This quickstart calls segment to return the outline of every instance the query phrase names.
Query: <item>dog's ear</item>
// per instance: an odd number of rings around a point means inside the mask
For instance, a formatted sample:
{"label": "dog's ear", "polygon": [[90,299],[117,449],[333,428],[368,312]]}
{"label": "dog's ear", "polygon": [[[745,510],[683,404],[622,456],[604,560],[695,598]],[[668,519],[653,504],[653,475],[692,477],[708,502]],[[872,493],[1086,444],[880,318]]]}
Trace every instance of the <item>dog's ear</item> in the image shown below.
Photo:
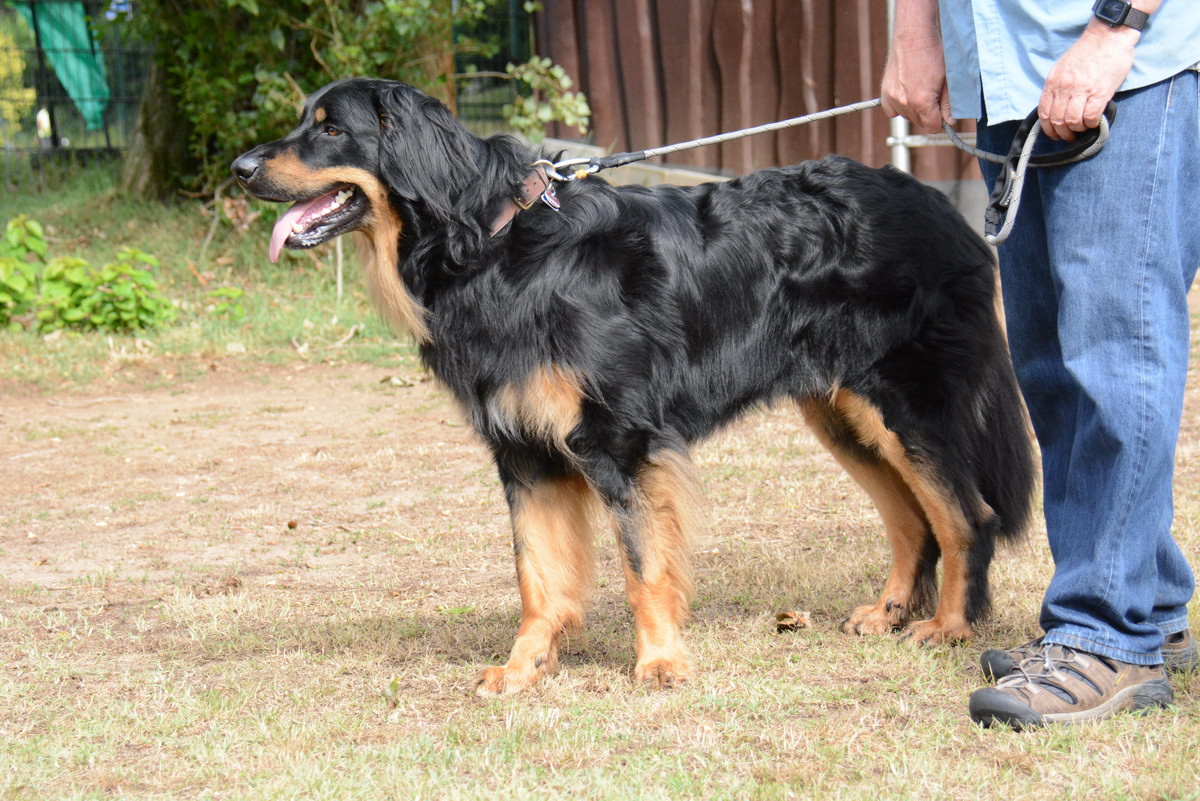
{"label": "dog's ear", "polygon": [[445,221],[451,218],[459,198],[477,181],[479,141],[466,130],[443,104],[411,87],[396,83],[379,87],[377,106],[381,126],[380,173],[390,190],[411,202],[423,205],[436,216]]}

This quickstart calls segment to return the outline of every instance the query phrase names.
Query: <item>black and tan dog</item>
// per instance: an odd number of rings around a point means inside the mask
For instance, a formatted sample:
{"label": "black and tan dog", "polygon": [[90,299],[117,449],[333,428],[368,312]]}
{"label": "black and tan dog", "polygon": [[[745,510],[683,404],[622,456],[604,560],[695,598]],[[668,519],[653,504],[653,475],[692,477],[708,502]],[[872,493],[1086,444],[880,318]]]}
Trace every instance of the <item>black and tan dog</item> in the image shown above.
{"label": "black and tan dog", "polygon": [[[310,247],[347,232],[360,232],[374,296],[383,313],[413,332],[425,363],[453,394],[494,456],[511,511],[523,619],[507,665],[485,669],[476,688],[482,694],[516,693],[556,670],[559,633],[582,622],[591,570],[593,505],[614,520],[636,627],[636,679],[661,688],[685,679],[692,669],[681,632],[690,593],[689,549],[695,494],[689,447],[751,408],[783,400],[795,402],[823,443],[875,501],[893,549],[893,567],[877,602],[856,608],[842,625],[846,632],[879,634],[899,629],[922,644],[964,639],[989,606],[988,570],[997,540],[1018,536],[1029,515],[1033,466],[1023,414],[994,307],[994,267],[991,253],[939,193],[900,173],[834,157],[696,187],[613,187],[596,177],[564,185],[538,202],[545,183],[534,154],[510,137],[477,138],[464,129],[443,105],[405,84],[355,78],[331,84],[312,96],[295,131],[238,158],[232,169],[248,193],[270,201],[297,201],[276,226],[270,249]],[[934,572],[940,557],[944,576],[938,597]],[[932,608],[930,619],[911,620],[923,608]]]}

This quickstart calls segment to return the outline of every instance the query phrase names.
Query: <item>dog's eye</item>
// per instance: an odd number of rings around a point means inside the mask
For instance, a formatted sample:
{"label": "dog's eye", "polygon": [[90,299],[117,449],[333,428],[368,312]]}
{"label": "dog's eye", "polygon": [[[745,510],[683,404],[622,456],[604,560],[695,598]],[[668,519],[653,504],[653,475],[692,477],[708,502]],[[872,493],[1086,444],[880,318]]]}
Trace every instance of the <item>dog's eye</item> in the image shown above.
{"label": "dog's eye", "polygon": [[342,131],[333,126],[326,126],[322,129],[321,134],[324,135],[334,137],[342,135]]}

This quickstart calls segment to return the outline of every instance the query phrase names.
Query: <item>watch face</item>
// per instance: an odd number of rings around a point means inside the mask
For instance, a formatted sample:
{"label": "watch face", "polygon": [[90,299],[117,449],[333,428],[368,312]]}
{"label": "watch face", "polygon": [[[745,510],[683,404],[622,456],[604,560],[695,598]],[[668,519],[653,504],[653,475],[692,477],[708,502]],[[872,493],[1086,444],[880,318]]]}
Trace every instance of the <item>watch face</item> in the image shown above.
{"label": "watch face", "polygon": [[1116,23],[1121,21],[1129,4],[1123,0],[1102,0],[1097,4],[1095,15],[1105,21]]}

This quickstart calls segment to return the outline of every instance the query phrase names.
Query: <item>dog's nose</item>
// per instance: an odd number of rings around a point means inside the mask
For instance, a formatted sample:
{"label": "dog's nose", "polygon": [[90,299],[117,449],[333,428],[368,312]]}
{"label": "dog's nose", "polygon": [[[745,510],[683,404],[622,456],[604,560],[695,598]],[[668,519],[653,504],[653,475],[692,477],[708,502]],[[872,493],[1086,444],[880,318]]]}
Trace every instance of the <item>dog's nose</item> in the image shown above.
{"label": "dog's nose", "polygon": [[261,159],[250,152],[241,156],[232,163],[232,170],[237,179],[244,184],[248,183],[254,176],[261,165]]}

